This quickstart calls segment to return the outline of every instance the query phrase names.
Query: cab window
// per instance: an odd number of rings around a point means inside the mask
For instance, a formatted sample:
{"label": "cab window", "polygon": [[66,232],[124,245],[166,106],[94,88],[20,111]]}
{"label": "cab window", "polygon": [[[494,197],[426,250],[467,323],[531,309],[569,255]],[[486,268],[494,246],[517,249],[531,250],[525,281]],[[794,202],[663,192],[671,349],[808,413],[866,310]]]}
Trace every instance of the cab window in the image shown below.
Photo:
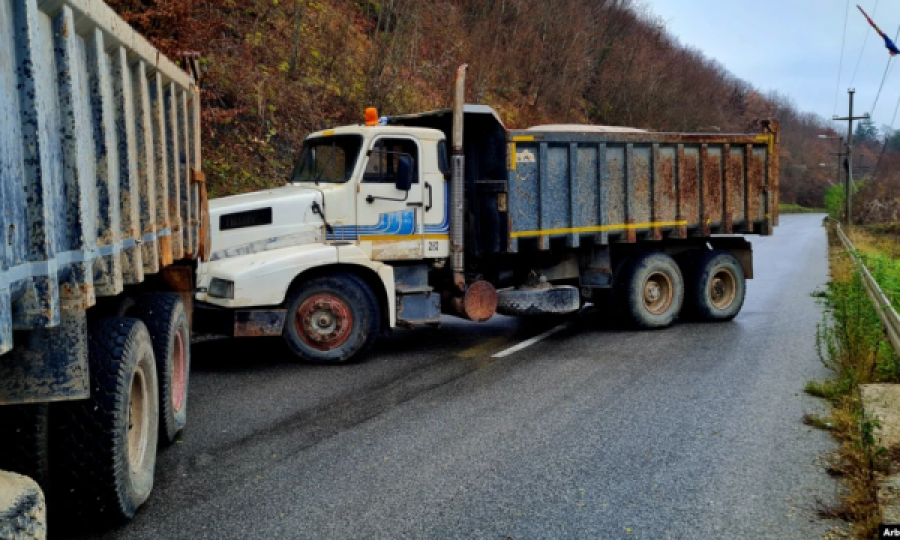
{"label": "cab window", "polygon": [[371,150],[363,178],[364,183],[378,183],[395,184],[397,177],[397,173],[400,156],[407,155],[413,160],[413,183],[419,183],[418,158],[418,146],[413,140],[405,139],[398,139],[384,138],[376,141]]}

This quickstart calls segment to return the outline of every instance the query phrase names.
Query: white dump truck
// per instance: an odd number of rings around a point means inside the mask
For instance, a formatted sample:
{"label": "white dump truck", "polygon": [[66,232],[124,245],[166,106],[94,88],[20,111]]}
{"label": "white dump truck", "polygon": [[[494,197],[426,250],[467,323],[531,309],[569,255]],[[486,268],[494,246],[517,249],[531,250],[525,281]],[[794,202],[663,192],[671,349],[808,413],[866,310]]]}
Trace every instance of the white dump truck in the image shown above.
{"label": "white dump truck", "polygon": [[509,131],[490,107],[463,104],[465,67],[459,68],[453,108],[381,119],[370,109],[365,123],[315,132],[308,136],[294,171],[284,187],[210,201],[212,259],[201,267],[197,293],[197,323],[208,330],[239,336],[282,336],[298,357],[315,362],[344,362],[364,353],[385,330],[439,324],[441,312],[486,322],[495,312],[516,316],[572,313],[588,299],[602,309],[614,309],[639,328],[663,328],[684,314],[712,322],[735,318],[744,302],[745,280],[753,276],[751,245],[740,234],[771,234],[777,210],[778,168],[778,129],[775,121],[761,121],[759,134],[654,133],[636,129],[556,124]]}

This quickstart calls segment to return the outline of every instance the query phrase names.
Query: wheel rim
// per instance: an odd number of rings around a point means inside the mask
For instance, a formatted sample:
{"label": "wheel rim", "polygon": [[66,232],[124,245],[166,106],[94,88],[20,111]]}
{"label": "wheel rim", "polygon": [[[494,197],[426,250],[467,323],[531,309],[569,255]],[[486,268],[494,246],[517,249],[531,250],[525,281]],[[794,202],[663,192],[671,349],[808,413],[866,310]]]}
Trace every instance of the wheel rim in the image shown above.
{"label": "wheel rim", "polygon": [[726,269],[720,269],[714,274],[709,286],[709,297],[712,305],[719,309],[724,309],[730,306],[734,301],[737,291],[736,283],[737,281],[733,273]]}
{"label": "wheel rim", "polygon": [[351,309],[341,298],[329,293],[320,293],[312,296],[303,301],[297,310],[295,326],[300,337],[308,345],[319,350],[327,351],[339,347],[349,339],[353,326],[353,319]]}
{"label": "wheel rim", "polygon": [[150,422],[149,415],[150,411],[148,401],[148,381],[141,365],[139,364],[132,379],[129,409],[128,444],[128,460],[131,471],[135,473],[140,470],[145,457],[149,435],[149,428]]}
{"label": "wheel rim", "polygon": [[187,374],[186,349],[186,342],[181,329],[175,335],[173,357],[172,403],[175,411],[179,413],[182,409],[185,399]]}
{"label": "wheel rim", "polygon": [[659,315],[666,312],[670,307],[673,301],[674,293],[674,289],[670,277],[661,272],[653,272],[647,279],[644,284],[643,291],[643,299],[645,308],[651,313],[655,315]]}

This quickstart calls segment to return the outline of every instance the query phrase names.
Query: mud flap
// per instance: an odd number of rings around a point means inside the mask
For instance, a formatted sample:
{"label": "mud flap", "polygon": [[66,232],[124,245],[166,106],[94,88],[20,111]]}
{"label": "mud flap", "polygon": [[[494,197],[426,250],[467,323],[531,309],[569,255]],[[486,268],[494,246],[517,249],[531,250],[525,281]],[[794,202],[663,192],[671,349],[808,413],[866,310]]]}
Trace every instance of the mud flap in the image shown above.
{"label": "mud flap", "polygon": [[0,405],[6,405],[83,399],[89,396],[87,360],[87,331],[86,312],[78,310],[70,311],[62,311],[60,326],[23,332],[24,339],[17,336],[17,347],[11,352],[0,357]]}

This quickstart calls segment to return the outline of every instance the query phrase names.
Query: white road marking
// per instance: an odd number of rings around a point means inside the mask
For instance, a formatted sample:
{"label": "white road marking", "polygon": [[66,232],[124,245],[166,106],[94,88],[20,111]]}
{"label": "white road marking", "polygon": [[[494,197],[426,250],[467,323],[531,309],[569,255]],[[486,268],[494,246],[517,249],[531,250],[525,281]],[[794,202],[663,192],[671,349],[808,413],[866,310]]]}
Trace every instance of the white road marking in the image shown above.
{"label": "white road marking", "polygon": [[492,358],[502,358],[526,348],[554,334],[567,328],[571,325],[571,322],[566,322],[555,327],[539,335],[524,341],[518,344],[492,355]]}

